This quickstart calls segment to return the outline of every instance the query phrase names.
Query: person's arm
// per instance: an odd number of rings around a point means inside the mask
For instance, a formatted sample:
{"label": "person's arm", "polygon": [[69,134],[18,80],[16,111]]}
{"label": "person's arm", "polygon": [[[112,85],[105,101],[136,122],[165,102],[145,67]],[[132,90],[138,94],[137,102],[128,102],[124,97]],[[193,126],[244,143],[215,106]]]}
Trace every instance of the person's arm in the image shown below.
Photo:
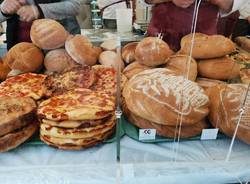
{"label": "person's arm", "polygon": [[0,3],[1,3],[0,8],[0,22],[4,22],[5,21],[17,12],[18,10],[22,5],[22,1],[14,0],[1,0]]}
{"label": "person's arm", "polygon": [[79,0],[63,0],[63,1],[55,3],[44,4],[40,4],[38,5],[43,14],[44,18],[48,18],[52,19],[61,20],[65,18],[78,15],[78,14],[80,10],[81,1]]}

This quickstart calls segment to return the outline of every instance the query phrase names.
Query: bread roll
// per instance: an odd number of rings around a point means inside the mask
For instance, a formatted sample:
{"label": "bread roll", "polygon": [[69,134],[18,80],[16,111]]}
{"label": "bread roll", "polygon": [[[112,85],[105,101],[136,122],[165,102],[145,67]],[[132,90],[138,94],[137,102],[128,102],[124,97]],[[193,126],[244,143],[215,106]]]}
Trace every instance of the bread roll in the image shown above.
{"label": "bread roll", "polygon": [[125,85],[123,92],[123,96],[125,99],[128,109],[133,113],[143,118],[156,123],[164,125],[174,126],[176,121],[182,116],[183,122],[183,126],[194,124],[198,122],[204,118],[208,114],[209,108],[208,110],[209,101],[208,97],[205,95],[204,90],[195,83],[191,81],[185,79],[181,76],[174,76],[172,71],[167,69],[161,68],[146,70],[132,77]]}
{"label": "bread roll", "polygon": [[132,63],[125,67],[124,71],[123,69],[123,74],[129,79],[135,75],[143,71],[148,69],[152,69],[152,67],[147,66],[139,63],[139,62],[136,61]]}
{"label": "bread roll", "polygon": [[156,37],[146,37],[148,38],[144,38],[137,46],[135,52],[135,57],[137,61],[141,64],[143,64],[149,66],[156,66],[167,63],[166,62],[166,59],[173,54],[173,52],[169,47],[167,43],[160,39]]}
{"label": "bread roll", "polygon": [[240,71],[240,70],[242,66],[227,56],[224,56],[226,57],[212,59],[202,60],[198,62],[198,71],[200,76],[213,79],[222,80],[233,79],[231,78],[239,77]]}
{"label": "bread roll", "polygon": [[185,55],[173,55],[175,56],[171,56],[168,60],[167,58],[167,62],[164,67],[165,67],[176,72],[179,75],[185,76],[186,78],[187,74],[187,73],[189,69],[188,79],[192,81],[195,81],[197,76],[198,71],[197,70],[197,64],[196,62],[192,57],[190,61],[190,66],[188,65],[189,63],[189,56]]}
{"label": "bread roll", "polygon": [[96,55],[98,59],[100,55],[103,51],[101,47],[99,47],[93,46],[93,48],[96,54]]}
{"label": "bread roll", "polygon": [[65,48],[68,53],[78,64],[85,65],[91,65],[89,66],[95,65],[97,61],[97,57],[98,53],[96,50],[86,37],[81,35],[76,35],[74,36],[69,36],[66,41],[65,44]]}
{"label": "bread roll", "polygon": [[116,70],[118,69],[118,65],[120,65],[121,69],[122,72],[124,68],[124,64],[123,62],[116,53],[112,51],[105,51],[101,53],[99,57],[99,62],[103,65],[107,66],[111,66],[115,68]]}
{"label": "bread roll", "polygon": [[105,40],[100,46],[104,51],[115,51],[118,46],[117,44],[117,40],[115,39],[107,39],[109,40]]}
{"label": "bread roll", "polygon": [[4,58],[4,62],[7,63],[10,68],[15,70],[19,70],[23,72],[34,72],[38,70],[41,66],[43,62],[44,57],[43,54],[40,49],[35,46],[34,44],[26,42],[21,42],[12,47],[8,52]]}
{"label": "bread roll", "polygon": [[68,35],[68,33],[60,23],[54,20],[50,19],[39,19],[34,21],[31,28],[30,35],[32,42],[37,46],[42,49],[49,50],[58,48],[63,47]]}
{"label": "bread roll", "polygon": [[235,38],[235,42],[242,48],[248,52],[250,52],[250,39],[246,37],[242,36],[237,37]]}
{"label": "bread roll", "polygon": [[226,84],[225,82],[218,80],[211,79],[205,78],[197,78],[196,80],[197,84],[205,90],[214,86],[221,84]]}
{"label": "bread roll", "polygon": [[0,59],[0,80],[2,80],[2,81],[6,79],[8,74],[11,70],[9,66],[4,62],[2,61],[4,60]]}
{"label": "bread roll", "polygon": [[[222,57],[236,50],[234,43],[229,39],[221,35],[215,35],[209,36],[204,34],[198,33],[196,33],[195,36],[194,42],[194,46],[192,52],[192,57],[196,59],[209,59],[213,58]],[[189,55],[190,54],[192,35],[190,34],[185,36],[184,36],[181,41],[181,48],[180,53],[183,54]]]}
{"label": "bread roll", "polygon": [[[240,110],[244,101],[247,89],[247,85],[243,84],[229,84],[227,85],[218,85],[210,89],[211,91],[209,98],[210,98],[210,110],[209,119],[213,126],[219,128],[221,132],[222,132],[231,137],[233,136],[236,126],[240,116]],[[246,103],[244,107],[245,111],[241,119],[237,133],[237,138],[250,145],[250,92],[248,95],[246,99]]]}
{"label": "bread roll", "polygon": [[250,82],[250,69],[242,69],[240,72],[241,81],[245,84],[249,84]]}
{"label": "bread roll", "polygon": [[44,62],[45,67],[48,72],[54,72],[61,73],[71,69],[76,66],[77,66],[77,64],[68,54],[65,49],[55,49],[57,50],[53,50],[47,53],[45,57]]}
{"label": "bread roll", "polygon": [[127,63],[131,63],[135,61],[135,50],[138,44],[138,42],[132,42],[130,43],[129,43],[122,48],[122,56],[123,60]]}

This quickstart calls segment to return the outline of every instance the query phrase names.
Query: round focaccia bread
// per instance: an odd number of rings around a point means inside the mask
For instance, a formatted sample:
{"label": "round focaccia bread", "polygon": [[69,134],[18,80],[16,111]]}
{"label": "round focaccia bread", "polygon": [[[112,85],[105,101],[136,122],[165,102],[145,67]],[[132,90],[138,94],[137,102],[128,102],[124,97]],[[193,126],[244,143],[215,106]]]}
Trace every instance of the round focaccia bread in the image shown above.
{"label": "round focaccia bread", "polygon": [[183,125],[195,124],[201,120],[207,115],[209,111],[208,107],[209,103],[209,99],[205,94],[203,89],[199,87],[196,83],[185,79],[181,76],[174,76],[173,74],[169,74],[169,70],[162,68],[158,68],[156,69],[146,70],[136,75],[129,80],[126,84],[123,91],[123,97],[125,98],[126,104],[129,110],[133,113],[143,118],[154,122],[159,124],[168,125],[175,125],[175,122],[182,116],[183,121]]}
{"label": "round focaccia bread", "polygon": [[87,66],[81,67],[80,67],[72,69],[61,74],[56,74],[49,76],[46,80],[46,86],[54,92],[63,92],[76,88],[90,88],[94,83],[96,79],[96,76],[94,70],[90,68],[92,67]]}
{"label": "round focaccia bread", "polygon": [[1,97],[0,98],[0,118],[1,116],[0,125],[0,136],[2,136],[17,129],[19,129],[27,125],[30,121],[34,121],[35,119],[35,115],[36,105],[35,101],[30,98],[20,97],[11,97],[3,96]]}
{"label": "round focaccia bread", "polygon": [[96,120],[89,120],[75,121],[71,120],[63,121],[55,121],[44,119],[42,119],[42,123],[45,124],[55,127],[64,128],[85,128],[94,127],[101,124],[105,123],[112,115],[111,115],[102,119]]}
{"label": "round focaccia bread", "polygon": [[96,136],[92,138],[84,139],[70,139],[60,138],[44,135],[40,135],[40,139],[47,144],[53,147],[54,147],[65,150],[79,150],[90,147],[94,146],[102,142],[106,139],[113,133],[113,129],[109,130],[111,131],[106,132],[103,134]]}
{"label": "round focaccia bread", "polygon": [[[142,118],[130,112],[127,116],[128,120],[135,125],[140,128],[145,129],[156,129],[156,134],[164,137],[175,138],[173,137],[178,137],[179,128],[181,130],[179,138],[188,138],[196,136],[200,134],[201,134],[202,130],[209,127],[208,126],[208,125],[204,119],[199,122],[192,125],[186,126],[177,126],[168,126],[155,123]],[[175,122],[177,125],[177,123],[180,124],[180,122]]]}
{"label": "round focaccia bread", "polygon": [[99,135],[109,131],[110,130],[115,126],[115,121],[114,117],[112,117],[104,123],[98,125],[93,127],[83,128],[75,128],[71,129],[54,127],[49,125],[45,124],[42,123],[40,127],[40,134],[59,138],[72,139],[85,139],[92,138]]}
{"label": "round focaccia bread", "polygon": [[47,93],[49,93],[45,84],[45,80],[47,76],[42,74],[29,73],[25,73],[27,74],[24,74],[9,78],[0,84],[0,96],[23,97],[30,97],[34,99],[34,100],[38,100],[45,96],[50,95]]}
{"label": "round focaccia bread", "polygon": [[[227,85],[218,85],[214,87],[210,88],[209,99],[210,97],[210,109],[209,120],[213,126],[220,129],[220,131],[231,137],[233,136],[238,120],[240,116],[240,110],[246,95],[247,88],[247,84],[229,84]],[[238,131],[236,136],[245,143],[250,144],[250,94],[249,92],[246,99],[245,110],[240,123]]]}
{"label": "round focaccia bread", "polygon": [[[91,89],[95,91],[103,91],[112,95],[115,95],[116,93],[116,72],[115,68],[101,65],[96,65],[91,68],[94,69],[96,76],[96,80]],[[123,87],[127,80],[127,79],[122,73],[121,78],[121,89],[123,89]]]}
{"label": "round focaccia bread", "polygon": [[5,152],[7,151],[15,148],[27,140],[37,131],[38,127],[38,123],[36,122],[29,122],[29,125],[26,126],[21,129],[20,129],[16,131],[12,132],[0,137],[0,152]]}
{"label": "round focaccia bread", "polygon": [[38,110],[38,116],[42,119],[46,119],[55,121],[78,120],[90,120],[101,119],[110,115],[114,111],[115,107],[115,98],[106,93],[102,92],[93,91],[86,89],[82,88],[78,88],[67,92],[61,95],[55,96],[49,99],[44,101],[39,105]]}

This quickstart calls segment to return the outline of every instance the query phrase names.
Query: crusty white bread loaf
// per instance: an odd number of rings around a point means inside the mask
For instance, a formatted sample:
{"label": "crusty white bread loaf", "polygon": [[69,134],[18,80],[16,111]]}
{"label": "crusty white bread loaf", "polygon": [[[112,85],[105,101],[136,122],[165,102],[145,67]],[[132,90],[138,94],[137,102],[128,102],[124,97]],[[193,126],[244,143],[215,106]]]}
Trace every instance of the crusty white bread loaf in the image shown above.
{"label": "crusty white bread loaf", "polygon": [[65,48],[69,55],[79,64],[83,65],[87,65],[91,66],[96,64],[99,53],[96,49],[91,43],[88,39],[88,38],[82,35],[76,35],[74,36],[72,35],[68,37],[65,43]]}
{"label": "crusty white bread loaf", "polygon": [[205,78],[197,78],[196,81],[197,84],[205,90],[211,87],[221,84],[226,84],[225,82],[218,80],[211,79]]}
{"label": "crusty white bread loaf", "polygon": [[209,101],[208,97],[205,95],[204,90],[195,83],[191,81],[185,79],[181,76],[175,76],[172,71],[167,69],[161,68],[146,70],[132,77],[125,85],[123,92],[123,96],[125,99],[126,104],[129,110],[133,113],[143,118],[154,122],[159,124],[172,126],[176,124],[176,122],[180,121],[180,117],[182,117],[183,126],[194,124],[203,119],[208,113],[209,109],[208,110]]}
{"label": "crusty white bread loaf", "polygon": [[77,64],[68,54],[65,49],[54,49],[56,50],[52,50],[47,53],[44,59],[44,65],[47,71],[50,72],[54,72],[61,73],[71,69],[76,66],[77,66]]}
{"label": "crusty white bread loaf", "polygon": [[[222,57],[235,51],[235,44],[229,39],[221,35],[212,35],[210,36],[205,34],[199,33],[195,33],[194,46],[192,52],[192,57],[196,59],[208,59],[213,58]],[[184,36],[181,41],[181,48],[180,53],[189,55],[190,53],[191,46],[192,34],[191,34]]]}
{"label": "crusty white bread loaf", "polygon": [[173,54],[173,52],[169,47],[167,43],[160,39],[156,37],[149,37],[145,38],[141,41],[138,44],[135,51],[135,57],[137,61],[141,64],[143,64],[149,66],[156,66],[167,63],[166,62],[166,59]]}
{"label": "crusty white bread loaf", "polygon": [[[221,132],[222,132],[231,137],[233,136],[236,126],[240,116],[240,110],[244,101],[247,89],[247,84],[230,84],[226,85],[218,85],[209,89],[211,90],[209,97],[210,99],[210,110],[209,119],[213,126],[219,128]],[[246,99],[246,103],[244,107],[245,110],[240,123],[238,131],[236,136],[245,143],[250,144],[250,94],[249,92]]]}
{"label": "crusty white bread loaf", "polygon": [[127,63],[131,63],[135,61],[135,50],[138,44],[138,42],[133,42],[126,44],[122,49],[122,56],[123,60]]}
{"label": "crusty white bread loaf", "polygon": [[123,69],[123,74],[129,79],[135,75],[145,70],[150,69],[151,69],[151,67],[141,64],[138,62],[136,61],[132,63],[125,67],[124,71]]}
{"label": "crusty white bread loaf", "polygon": [[118,54],[113,51],[105,51],[101,53],[99,57],[99,61],[102,65],[114,67],[117,71],[118,67],[119,65],[122,72],[124,68],[124,64],[122,60],[119,56]]}
{"label": "crusty white bread loaf", "polygon": [[186,55],[174,55],[167,59],[167,63],[163,66],[166,68],[172,70],[176,72],[176,74],[181,75],[188,78],[189,80],[194,81],[196,80],[197,74],[198,73],[197,68],[197,63],[193,58]]}
{"label": "crusty white bread loaf", "polygon": [[34,72],[40,69],[41,66],[43,62],[44,58],[42,51],[33,44],[31,43],[25,42],[21,42],[12,47],[7,53],[6,56],[2,59],[4,59],[4,63],[7,63],[10,68],[16,70],[18,70],[24,72]]}
{"label": "crusty white bread loaf", "polygon": [[54,20],[50,19],[38,19],[33,22],[30,33],[30,36],[33,43],[40,48],[45,50],[49,50],[59,48],[63,46],[64,46],[66,40],[68,35],[68,33],[60,23]]}
{"label": "crusty white bread loaf", "polygon": [[219,80],[225,80],[234,78],[239,77],[240,73],[240,70],[242,66],[229,57],[227,56],[213,59],[201,60],[198,62],[198,72],[200,76],[207,78]]}
{"label": "crusty white bread loaf", "polygon": [[240,37],[236,37],[235,40],[235,41],[237,44],[238,45],[242,48],[248,52],[250,52],[250,39],[246,37],[242,36],[238,36]]}

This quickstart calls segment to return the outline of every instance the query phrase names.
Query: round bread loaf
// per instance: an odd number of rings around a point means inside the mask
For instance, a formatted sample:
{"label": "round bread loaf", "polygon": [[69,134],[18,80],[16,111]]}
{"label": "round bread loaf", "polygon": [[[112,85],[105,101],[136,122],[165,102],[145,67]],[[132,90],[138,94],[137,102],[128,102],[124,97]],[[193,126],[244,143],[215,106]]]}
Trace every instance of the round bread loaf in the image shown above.
{"label": "round bread loaf", "polygon": [[120,57],[115,52],[111,51],[105,51],[101,53],[99,57],[99,61],[102,65],[114,67],[117,71],[119,64],[121,68],[121,70],[122,72],[124,68],[124,64]]}
{"label": "round bread loaf", "polygon": [[6,79],[8,74],[11,70],[9,66],[4,62],[2,61],[4,60],[0,59],[0,80],[5,80]]}
{"label": "round bread loaf", "polygon": [[[192,53],[192,57],[196,59],[207,59],[221,57],[231,53],[236,50],[235,44],[229,39],[221,35],[212,35],[210,36],[205,34],[199,33],[195,33],[194,45],[193,48]],[[190,53],[192,37],[192,34],[187,34],[189,35],[184,36],[181,41],[181,48],[180,53],[183,54],[189,55]]]}
{"label": "round bread loaf", "polygon": [[218,80],[211,79],[205,78],[197,78],[196,81],[200,87],[201,87],[205,90],[211,87],[221,84],[226,84],[225,82]]}
{"label": "round bread loaf", "polygon": [[240,73],[241,81],[245,84],[249,84],[250,82],[250,69],[241,69]]}
{"label": "round bread loaf", "polygon": [[54,20],[50,19],[39,19],[34,21],[31,28],[30,35],[32,42],[37,46],[42,49],[49,50],[58,48],[63,47],[68,36],[68,33],[60,23]]}
{"label": "round bread loaf", "polygon": [[44,59],[44,63],[45,67],[48,72],[54,72],[61,73],[71,69],[76,66],[77,66],[77,64],[68,54],[65,49],[56,49],[47,53]]}
{"label": "round bread loaf", "polygon": [[[165,66],[165,67],[176,72],[177,75],[181,75],[185,77],[188,76],[187,78],[192,81],[195,81],[197,76],[198,71],[197,70],[197,65],[196,61],[192,58],[189,58],[189,56],[185,55],[173,55],[175,56],[171,56],[168,60],[167,58],[167,62]],[[190,62],[190,66],[189,63],[189,61]],[[190,59],[190,61],[188,60]]]}
{"label": "round bread loaf", "polygon": [[240,73],[240,70],[242,66],[229,57],[228,56],[224,56],[226,57],[212,59],[202,60],[198,62],[198,71],[200,76],[213,79],[221,80],[225,80],[234,78],[239,77]]}
{"label": "round bread loaf", "polygon": [[131,63],[135,61],[135,50],[138,44],[138,42],[131,42],[133,43],[129,43],[122,48],[122,56],[123,60],[127,63]]}
{"label": "round bread loaf", "polygon": [[235,41],[237,44],[238,45],[242,48],[248,52],[250,52],[250,39],[246,37],[242,36],[238,36],[240,37],[236,37],[235,40]]}
{"label": "round bread loaf", "polygon": [[100,46],[104,51],[115,51],[118,45],[117,44],[117,40],[115,39],[107,39],[109,40],[105,40]]}
{"label": "round bread loaf", "polygon": [[78,64],[85,65],[91,65],[89,66],[95,65],[97,61],[97,57],[99,53],[96,49],[85,36],[79,35],[72,36],[72,35],[68,37],[65,43],[65,48],[68,53]]}
{"label": "round bread loaf", "polygon": [[208,110],[209,101],[208,97],[205,95],[204,90],[195,83],[191,81],[185,79],[181,76],[174,76],[172,71],[167,69],[161,68],[146,70],[132,77],[125,85],[123,92],[123,96],[125,99],[128,109],[133,113],[143,118],[156,123],[164,125],[174,126],[178,120],[182,117],[183,122],[183,126],[194,124],[198,122],[204,118],[208,114],[209,108]]}
{"label": "round bread loaf", "polygon": [[135,75],[145,70],[153,68],[148,66],[138,63],[140,62],[135,61],[135,62],[132,63],[125,67],[124,71],[123,69],[123,74],[129,79]]}
{"label": "round bread loaf", "polygon": [[[218,85],[209,89],[211,92],[209,96],[210,100],[210,110],[209,119],[213,126],[220,129],[220,131],[231,137],[233,136],[238,121],[240,116],[240,110],[244,101],[247,89],[247,85],[243,84],[230,84],[226,85]],[[244,113],[240,122],[237,134],[237,138],[250,145],[250,94],[249,92],[246,99],[246,103],[244,107]]]}
{"label": "round bread loaf", "polygon": [[26,42],[22,42],[20,43],[19,43],[14,46],[9,50],[4,58],[4,62],[7,63],[10,68],[15,70],[19,70],[23,72],[33,72],[39,70],[43,62],[44,57],[43,54],[40,49],[35,46],[34,44]]}
{"label": "round bread loaf", "polygon": [[135,51],[135,57],[138,62],[145,65],[150,66],[156,66],[167,63],[166,62],[166,59],[173,54],[173,52],[169,47],[167,43],[160,39],[156,37],[149,37],[145,38],[141,41],[138,44]]}

